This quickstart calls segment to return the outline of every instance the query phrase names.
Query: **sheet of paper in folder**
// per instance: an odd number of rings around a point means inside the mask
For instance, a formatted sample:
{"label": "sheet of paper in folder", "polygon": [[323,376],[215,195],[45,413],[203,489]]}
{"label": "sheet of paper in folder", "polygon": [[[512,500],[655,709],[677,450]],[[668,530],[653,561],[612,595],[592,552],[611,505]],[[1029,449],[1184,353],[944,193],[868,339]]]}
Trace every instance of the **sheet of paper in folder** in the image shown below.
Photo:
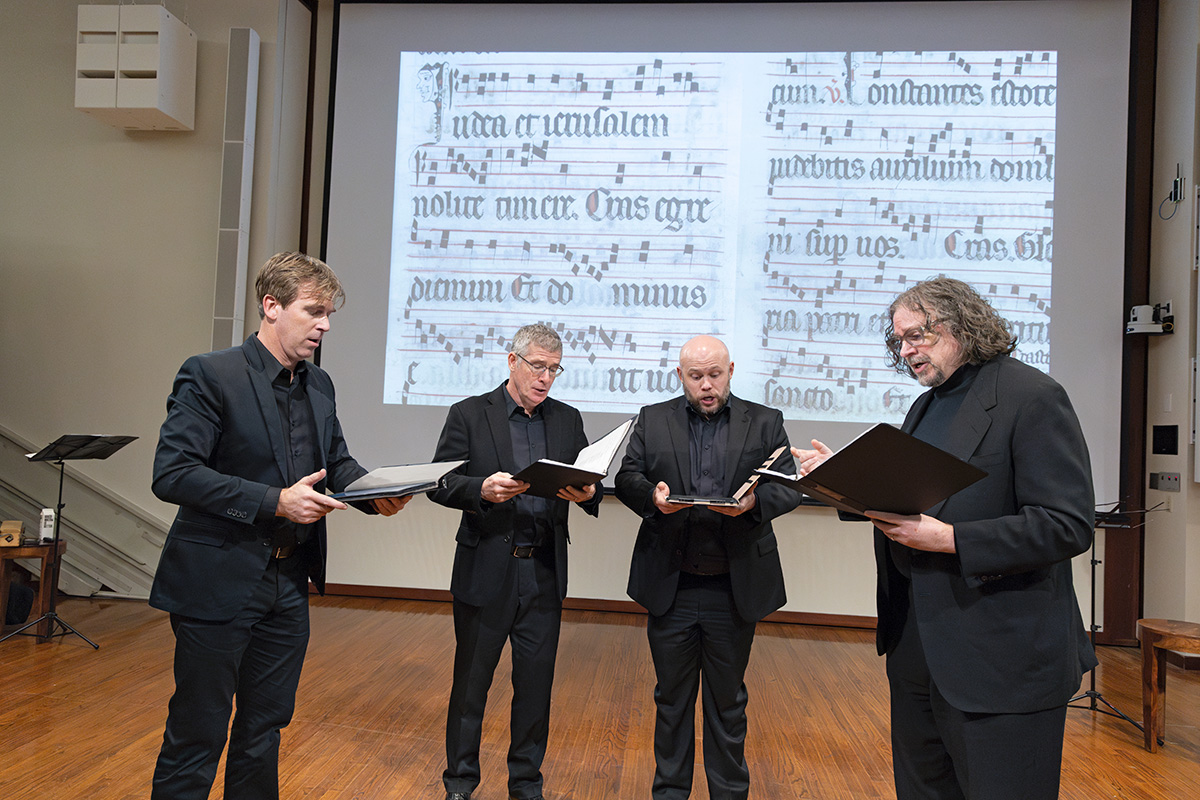
{"label": "sheet of paper in folder", "polygon": [[784,445],[772,452],[768,457],[730,497],[709,497],[672,494],[668,496],[667,501],[672,503],[688,505],[731,507],[737,506],[745,495],[752,489],[760,478],[760,471],[766,469],[778,459],[788,447]]}
{"label": "sheet of paper in folder", "polygon": [[442,477],[466,462],[461,460],[444,462],[390,466],[378,468],[362,476],[348,485],[344,491],[330,495],[335,499],[342,501],[366,500],[387,497],[402,497],[427,491],[437,488]]}
{"label": "sheet of paper in folder", "polygon": [[574,464],[566,464],[549,459],[540,459],[514,475],[514,479],[530,483],[530,487],[525,493],[535,496],[550,498],[556,497],[559,490],[568,486],[579,488],[595,483],[603,479],[634,421],[632,417],[580,451]]}

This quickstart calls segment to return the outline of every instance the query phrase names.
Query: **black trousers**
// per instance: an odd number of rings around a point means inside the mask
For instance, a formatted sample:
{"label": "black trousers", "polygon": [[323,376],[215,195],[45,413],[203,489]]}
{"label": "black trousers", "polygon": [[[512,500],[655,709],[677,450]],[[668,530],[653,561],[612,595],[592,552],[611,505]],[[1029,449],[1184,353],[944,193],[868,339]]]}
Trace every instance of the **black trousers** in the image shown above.
{"label": "black trousers", "polygon": [[898,646],[887,656],[887,671],[890,687],[893,765],[898,800],[1053,800],[1058,797],[1067,705],[1031,713],[1011,714],[968,713],[952,707],[940,693],[927,666],[911,603]]}
{"label": "black trousers", "polygon": [[648,616],[647,634],[657,681],[654,695],[657,710],[654,743],[656,769],[651,796],[656,800],[685,800],[690,796],[694,771],[695,749],[694,721],[696,696],[702,684],[704,766],[711,800],[741,800],[749,794],[749,773],[744,754],[747,695],[744,679],[757,623],[742,620],[735,608],[729,576],[697,576],[681,573],[674,605],[662,616]]}
{"label": "black trousers", "polygon": [[[151,797],[155,800],[203,800],[208,797],[229,730],[224,793],[225,800],[278,800],[278,764],[280,730],[290,722],[294,710],[295,696],[309,637],[307,577],[301,557],[271,561],[246,606],[232,621],[212,622],[171,614],[171,622],[176,638],[174,670],[176,688],[169,705],[163,744],[155,767]],[[237,709],[231,727],[229,721],[235,696]]]}
{"label": "black trousers", "polygon": [[469,605],[456,599],[453,604],[456,645],[453,680],[448,711],[446,739],[447,765],[442,778],[447,792],[473,792],[481,780],[479,753],[485,704],[494,673],[506,641],[511,642],[513,697],[510,722],[510,745],[507,756],[509,795],[518,798],[530,798],[542,794],[543,777],[540,770],[547,748],[551,693],[562,611],[551,548],[547,548],[531,558],[513,559],[505,586],[496,601],[483,607]]}

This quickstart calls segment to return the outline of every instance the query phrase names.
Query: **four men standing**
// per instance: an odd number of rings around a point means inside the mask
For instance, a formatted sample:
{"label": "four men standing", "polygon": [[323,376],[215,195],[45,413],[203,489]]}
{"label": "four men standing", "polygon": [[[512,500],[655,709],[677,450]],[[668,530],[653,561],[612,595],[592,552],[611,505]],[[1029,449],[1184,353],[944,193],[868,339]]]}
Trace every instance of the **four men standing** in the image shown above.
{"label": "four men standing", "polygon": [[[965,283],[940,277],[917,285],[893,301],[886,344],[894,367],[931,389],[913,404],[903,430],[986,470],[987,477],[924,513],[912,517],[874,511],[879,608],[878,649],[887,657],[897,798],[1056,798],[1067,701],[1096,660],[1084,632],[1071,580],[1070,558],[1089,547],[1094,505],[1087,449],[1071,404],[1056,381],[1008,356],[1016,344],[1002,318]],[[161,556],[150,603],[169,612],[176,637],[175,688],[154,780],[153,798],[207,798],[236,698],[225,785],[227,798],[278,798],[278,733],[290,720],[308,636],[307,581],[323,589],[326,513],[347,506],[325,495],[364,474],[343,441],[329,376],[309,362],[344,294],[329,266],[299,253],[271,258],[257,277],[261,329],[240,347],[190,358],[177,375],[155,457],[153,491],[180,508]],[[671,493],[728,497],[777,448],[786,451],[774,468],[807,472],[832,454],[822,443],[788,453],[781,412],[731,395],[733,363],[720,339],[699,335],[681,347],[678,370],[684,396],[642,408],[615,483],[617,497],[641,518],[629,575],[628,595],[648,610],[647,635],[656,675],[654,800],[685,800],[691,793],[695,756],[694,705],[702,694],[704,765],[712,799],[747,798],[745,675],[757,622],[786,602],[772,519],[797,507],[801,495],[779,484],[761,483],[731,506],[672,503]],[[544,325],[526,325],[513,338],[504,384],[451,406],[433,461],[465,460],[429,497],[461,512],[451,583],[456,650],[446,730],[447,765],[442,778],[448,800],[468,800],[480,782],[479,749],[487,694],[505,642],[511,643],[513,692],[507,790],[512,800],[541,800],[552,686],[567,573],[568,511],[571,501],[596,516],[602,495],[597,485],[561,489],[555,497],[533,496],[512,474],[543,457],[570,464],[587,444],[580,412],[547,396],[562,368],[562,340]],[[374,500],[368,511],[394,515],[408,499]]]}

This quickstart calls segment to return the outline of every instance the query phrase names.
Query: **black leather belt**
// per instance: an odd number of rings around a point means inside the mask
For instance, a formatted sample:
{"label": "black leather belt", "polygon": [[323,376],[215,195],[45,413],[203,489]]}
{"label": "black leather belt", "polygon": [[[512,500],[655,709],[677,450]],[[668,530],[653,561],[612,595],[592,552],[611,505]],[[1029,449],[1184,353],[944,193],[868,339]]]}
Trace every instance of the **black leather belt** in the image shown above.
{"label": "black leather belt", "polygon": [[537,546],[532,546],[528,545],[524,546],[514,545],[512,548],[512,556],[516,558],[523,558],[521,559],[531,558],[541,548]]}
{"label": "black leather belt", "polygon": [[295,552],[297,548],[296,545],[289,545],[285,546],[278,546],[273,549],[271,555],[272,559],[285,559],[291,557]]}

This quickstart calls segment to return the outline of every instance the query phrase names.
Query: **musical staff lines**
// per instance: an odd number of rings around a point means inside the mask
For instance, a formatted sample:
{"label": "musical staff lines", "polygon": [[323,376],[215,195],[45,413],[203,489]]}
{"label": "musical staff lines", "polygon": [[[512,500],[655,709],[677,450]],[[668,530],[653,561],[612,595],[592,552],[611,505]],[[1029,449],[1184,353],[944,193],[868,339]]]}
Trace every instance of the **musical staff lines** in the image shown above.
{"label": "musical staff lines", "polygon": [[741,368],[735,390],[750,399],[778,406],[790,417],[856,420],[898,419],[917,390],[888,367],[882,355],[887,305],[899,290],[937,273],[969,280],[1007,316],[1023,341],[1017,356],[1048,369],[1052,284],[1057,57],[1054,52],[926,51],[757,54],[403,53],[401,62],[385,402],[424,403],[482,391],[502,376],[506,337],[526,322],[541,321],[560,331],[568,370],[556,384],[555,395],[584,409],[629,411],[679,392],[675,366],[680,344],[700,332],[724,336]]}
{"label": "musical staff lines", "polygon": [[918,280],[944,273],[969,281],[1005,315],[1022,341],[1017,356],[1045,370],[1049,364],[1055,134],[1056,63],[1054,53],[879,53],[801,54],[774,62],[775,86],[761,94],[760,126],[767,153],[768,190],[756,207],[761,231],[758,252],[748,252],[745,262],[754,264],[760,314],[756,373],[764,382],[763,398],[795,415],[854,420],[897,419],[915,394],[912,383],[886,366],[883,344],[890,299]]}

